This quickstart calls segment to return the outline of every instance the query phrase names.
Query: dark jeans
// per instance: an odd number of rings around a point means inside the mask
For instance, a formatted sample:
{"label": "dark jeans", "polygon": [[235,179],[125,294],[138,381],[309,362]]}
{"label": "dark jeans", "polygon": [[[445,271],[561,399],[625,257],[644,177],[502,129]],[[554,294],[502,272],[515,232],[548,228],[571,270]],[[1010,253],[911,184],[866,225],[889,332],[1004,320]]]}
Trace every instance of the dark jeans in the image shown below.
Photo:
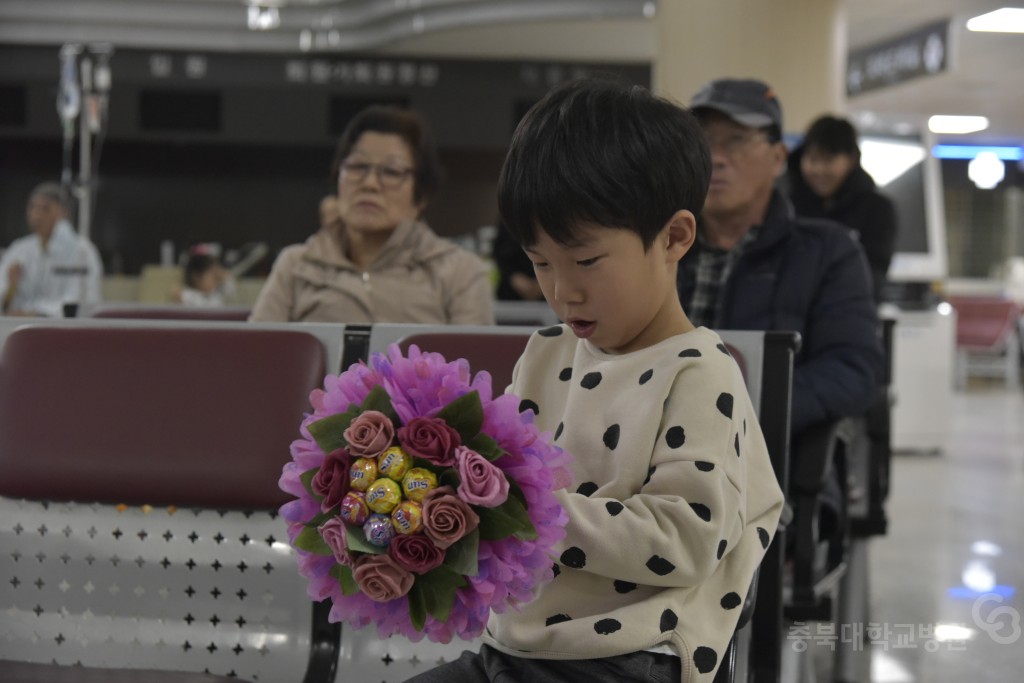
{"label": "dark jeans", "polygon": [[679,657],[645,651],[605,658],[584,660],[558,660],[530,659],[509,655],[483,644],[478,654],[466,650],[459,659],[410,678],[406,683],[576,683],[583,681],[598,683],[605,681],[647,683],[678,683],[681,677],[681,663]]}

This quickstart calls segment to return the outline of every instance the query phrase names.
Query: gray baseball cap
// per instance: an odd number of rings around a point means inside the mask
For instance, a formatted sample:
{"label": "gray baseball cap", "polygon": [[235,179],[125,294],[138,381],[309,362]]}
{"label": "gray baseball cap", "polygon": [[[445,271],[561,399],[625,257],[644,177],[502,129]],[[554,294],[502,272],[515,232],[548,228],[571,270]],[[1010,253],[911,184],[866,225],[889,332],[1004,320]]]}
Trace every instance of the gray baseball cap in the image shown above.
{"label": "gray baseball cap", "polygon": [[751,79],[718,79],[707,84],[694,95],[690,106],[697,114],[701,108],[720,112],[741,125],[758,128],[774,125],[783,131],[782,109],[776,95],[768,85],[760,81]]}

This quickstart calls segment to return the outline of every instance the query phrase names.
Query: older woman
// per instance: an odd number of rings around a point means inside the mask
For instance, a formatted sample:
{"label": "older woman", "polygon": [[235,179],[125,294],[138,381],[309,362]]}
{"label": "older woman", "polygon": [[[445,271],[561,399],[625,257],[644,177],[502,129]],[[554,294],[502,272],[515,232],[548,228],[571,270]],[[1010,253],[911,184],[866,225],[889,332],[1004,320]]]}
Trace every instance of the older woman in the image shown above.
{"label": "older woman", "polygon": [[373,106],[361,111],[344,130],[338,145],[334,166],[337,179],[337,221],[324,221],[321,229],[303,244],[286,247],[279,256],[249,318],[253,321],[404,322],[419,323],[493,324],[492,291],[485,263],[473,254],[438,236],[419,218],[439,180],[439,165],[424,123],[414,113],[393,107]]}

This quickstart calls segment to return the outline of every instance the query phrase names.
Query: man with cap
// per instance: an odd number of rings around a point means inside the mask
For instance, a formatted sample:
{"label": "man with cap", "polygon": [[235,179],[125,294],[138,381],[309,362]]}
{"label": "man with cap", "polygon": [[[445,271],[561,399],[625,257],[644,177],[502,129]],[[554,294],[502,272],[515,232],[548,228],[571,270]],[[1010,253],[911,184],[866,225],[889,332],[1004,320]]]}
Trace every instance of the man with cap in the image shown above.
{"label": "man with cap", "polygon": [[26,210],[27,222],[32,233],[13,242],[0,261],[0,311],[4,315],[18,315],[60,317],[65,312],[65,305],[91,304],[99,302],[102,264],[96,247],[87,239],[76,234],[67,218],[67,200],[62,188],[57,183],[47,182],[35,187],[30,194]]}
{"label": "man with cap", "polygon": [[754,80],[721,79],[711,82],[695,94],[690,105],[711,140],[712,170],[709,192],[698,225],[698,242],[681,260],[678,279],[681,300],[693,323],[719,329],[794,330],[801,334],[801,347],[795,359],[791,429],[794,437],[818,422],[863,414],[875,398],[882,367],[882,351],[868,268],[862,249],[847,228],[831,221],[797,218],[790,202],[776,187],[776,181],[787,167],[787,149],[782,141],[783,121],[780,102],[767,84]]}

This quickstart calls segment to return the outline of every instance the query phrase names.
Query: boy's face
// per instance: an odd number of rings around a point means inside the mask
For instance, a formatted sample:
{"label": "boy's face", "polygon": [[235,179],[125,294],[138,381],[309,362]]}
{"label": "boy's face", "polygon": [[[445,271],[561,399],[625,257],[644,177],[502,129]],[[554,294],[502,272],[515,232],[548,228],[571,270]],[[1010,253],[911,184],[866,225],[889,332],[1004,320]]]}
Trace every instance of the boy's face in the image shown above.
{"label": "boy's face", "polygon": [[645,252],[640,236],[629,230],[585,224],[576,229],[577,241],[567,246],[556,242],[542,230],[538,231],[537,242],[525,250],[533,264],[542,291],[550,307],[581,338],[588,339],[596,346],[607,353],[625,353],[646,348],[670,337],[693,329],[679,304],[675,277],[678,261],[694,242],[695,220],[690,211],[678,211]]}

